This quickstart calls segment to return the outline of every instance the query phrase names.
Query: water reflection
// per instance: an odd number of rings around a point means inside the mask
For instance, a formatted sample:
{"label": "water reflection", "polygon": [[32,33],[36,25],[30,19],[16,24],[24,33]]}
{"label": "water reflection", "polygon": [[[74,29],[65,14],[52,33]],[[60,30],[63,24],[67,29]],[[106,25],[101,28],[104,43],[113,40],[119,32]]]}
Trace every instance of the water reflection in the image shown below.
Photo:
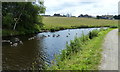
{"label": "water reflection", "polygon": [[[70,40],[73,40],[75,36],[79,37],[84,33],[85,35],[89,33],[88,32],[94,29],[100,29],[98,28],[88,28],[84,29],[72,29],[64,30],[56,32],[52,32],[52,33],[50,32],[40,33],[36,35],[32,36],[18,36],[17,39],[18,37],[23,44],[19,44],[15,47],[10,45],[10,43],[8,43],[4,42],[2,46],[3,46],[2,50],[3,54],[3,69],[6,70],[24,70],[29,69],[27,70],[33,69],[37,70],[40,69],[44,69],[45,64],[50,64],[53,59],[55,54],[59,54],[60,52],[60,50],[64,49],[66,47],[66,43],[67,41],[69,45]],[[16,37],[9,38],[3,38],[6,40],[10,40]]]}
{"label": "water reflection", "polygon": [[[33,39],[35,40],[29,40],[31,41],[27,40],[22,43],[24,43],[23,45],[19,45],[16,47],[11,47],[9,44],[4,46],[4,42],[3,45],[3,52],[2,50],[3,54],[3,69],[17,70],[32,69],[33,67],[37,68],[35,67],[41,68],[42,68],[42,67],[44,64],[44,60],[41,60],[41,58],[45,56],[42,55],[45,55],[44,52],[40,52],[43,51],[42,48],[43,47],[38,46],[38,44],[37,40]],[[40,46],[42,41],[42,38],[41,41],[39,41]]]}

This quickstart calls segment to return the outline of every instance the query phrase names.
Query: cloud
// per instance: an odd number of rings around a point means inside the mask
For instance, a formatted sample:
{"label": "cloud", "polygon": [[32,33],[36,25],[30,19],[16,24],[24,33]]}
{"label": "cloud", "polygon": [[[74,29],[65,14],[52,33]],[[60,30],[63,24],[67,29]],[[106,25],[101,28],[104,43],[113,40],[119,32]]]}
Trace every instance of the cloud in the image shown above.
{"label": "cloud", "polygon": [[96,15],[111,14],[118,14],[118,2],[120,1],[116,0],[45,0],[44,6],[45,5],[47,9],[46,8],[46,13],[44,14],[48,14],[53,15],[55,13],[65,14],[70,13],[73,15],[77,16],[81,14],[85,14]]}

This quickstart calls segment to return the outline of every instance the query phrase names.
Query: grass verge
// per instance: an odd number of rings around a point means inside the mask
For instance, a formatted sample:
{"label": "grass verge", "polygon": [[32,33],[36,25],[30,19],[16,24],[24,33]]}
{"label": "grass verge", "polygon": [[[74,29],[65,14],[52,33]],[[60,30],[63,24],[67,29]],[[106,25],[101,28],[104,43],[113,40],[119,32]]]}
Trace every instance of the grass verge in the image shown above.
{"label": "grass verge", "polygon": [[101,47],[104,40],[104,38],[108,32],[112,30],[111,28],[109,29],[97,31],[94,31],[85,36],[83,34],[83,36],[79,38],[75,38],[75,40],[71,41],[70,45],[68,45],[67,44],[66,49],[62,50],[62,53],[60,55],[56,56],[56,61],[58,62],[52,62],[52,66],[47,68],[49,69],[47,70],[98,70],[98,67],[100,63],[101,59],[101,53],[102,49]]}

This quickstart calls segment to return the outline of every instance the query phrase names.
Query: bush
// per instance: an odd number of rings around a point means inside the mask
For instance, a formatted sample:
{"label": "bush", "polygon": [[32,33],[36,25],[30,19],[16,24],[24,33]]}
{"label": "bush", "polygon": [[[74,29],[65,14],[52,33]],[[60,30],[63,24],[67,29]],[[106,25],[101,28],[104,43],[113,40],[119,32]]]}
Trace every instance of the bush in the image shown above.
{"label": "bush", "polygon": [[90,31],[89,34],[88,34],[90,39],[91,39],[98,36],[99,31],[97,30],[92,30],[94,31]]}

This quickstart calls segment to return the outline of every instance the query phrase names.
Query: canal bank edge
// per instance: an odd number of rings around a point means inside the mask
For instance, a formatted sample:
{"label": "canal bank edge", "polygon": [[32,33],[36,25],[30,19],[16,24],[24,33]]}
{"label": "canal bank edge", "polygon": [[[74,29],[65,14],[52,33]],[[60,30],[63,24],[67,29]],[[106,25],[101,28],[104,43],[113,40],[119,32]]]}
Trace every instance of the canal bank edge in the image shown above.
{"label": "canal bank edge", "polygon": [[52,66],[47,68],[49,70],[99,70],[98,67],[99,67],[102,56],[101,54],[102,50],[102,44],[106,35],[109,31],[114,30],[112,29],[108,29],[104,31],[101,31],[99,34],[99,36],[85,42],[86,43],[82,46],[82,50],[77,53],[73,53],[70,58],[67,58],[62,61],[58,60],[57,64],[53,64]]}
{"label": "canal bank edge", "polygon": [[[67,28],[63,27],[52,28],[48,29],[44,29],[44,28],[39,31],[38,31],[31,33],[25,33],[17,31],[11,30],[2,30],[2,31],[1,34],[2,32],[2,37],[16,36],[24,35],[28,35],[33,34],[31,35],[40,33],[45,32],[54,32],[62,30],[71,29],[75,29],[88,28],[102,28],[104,27],[103,26],[91,26],[83,25],[81,26],[72,26],[68,28],[67,26]],[[105,27],[114,28],[119,28],[116,26],[104,26]]]}

